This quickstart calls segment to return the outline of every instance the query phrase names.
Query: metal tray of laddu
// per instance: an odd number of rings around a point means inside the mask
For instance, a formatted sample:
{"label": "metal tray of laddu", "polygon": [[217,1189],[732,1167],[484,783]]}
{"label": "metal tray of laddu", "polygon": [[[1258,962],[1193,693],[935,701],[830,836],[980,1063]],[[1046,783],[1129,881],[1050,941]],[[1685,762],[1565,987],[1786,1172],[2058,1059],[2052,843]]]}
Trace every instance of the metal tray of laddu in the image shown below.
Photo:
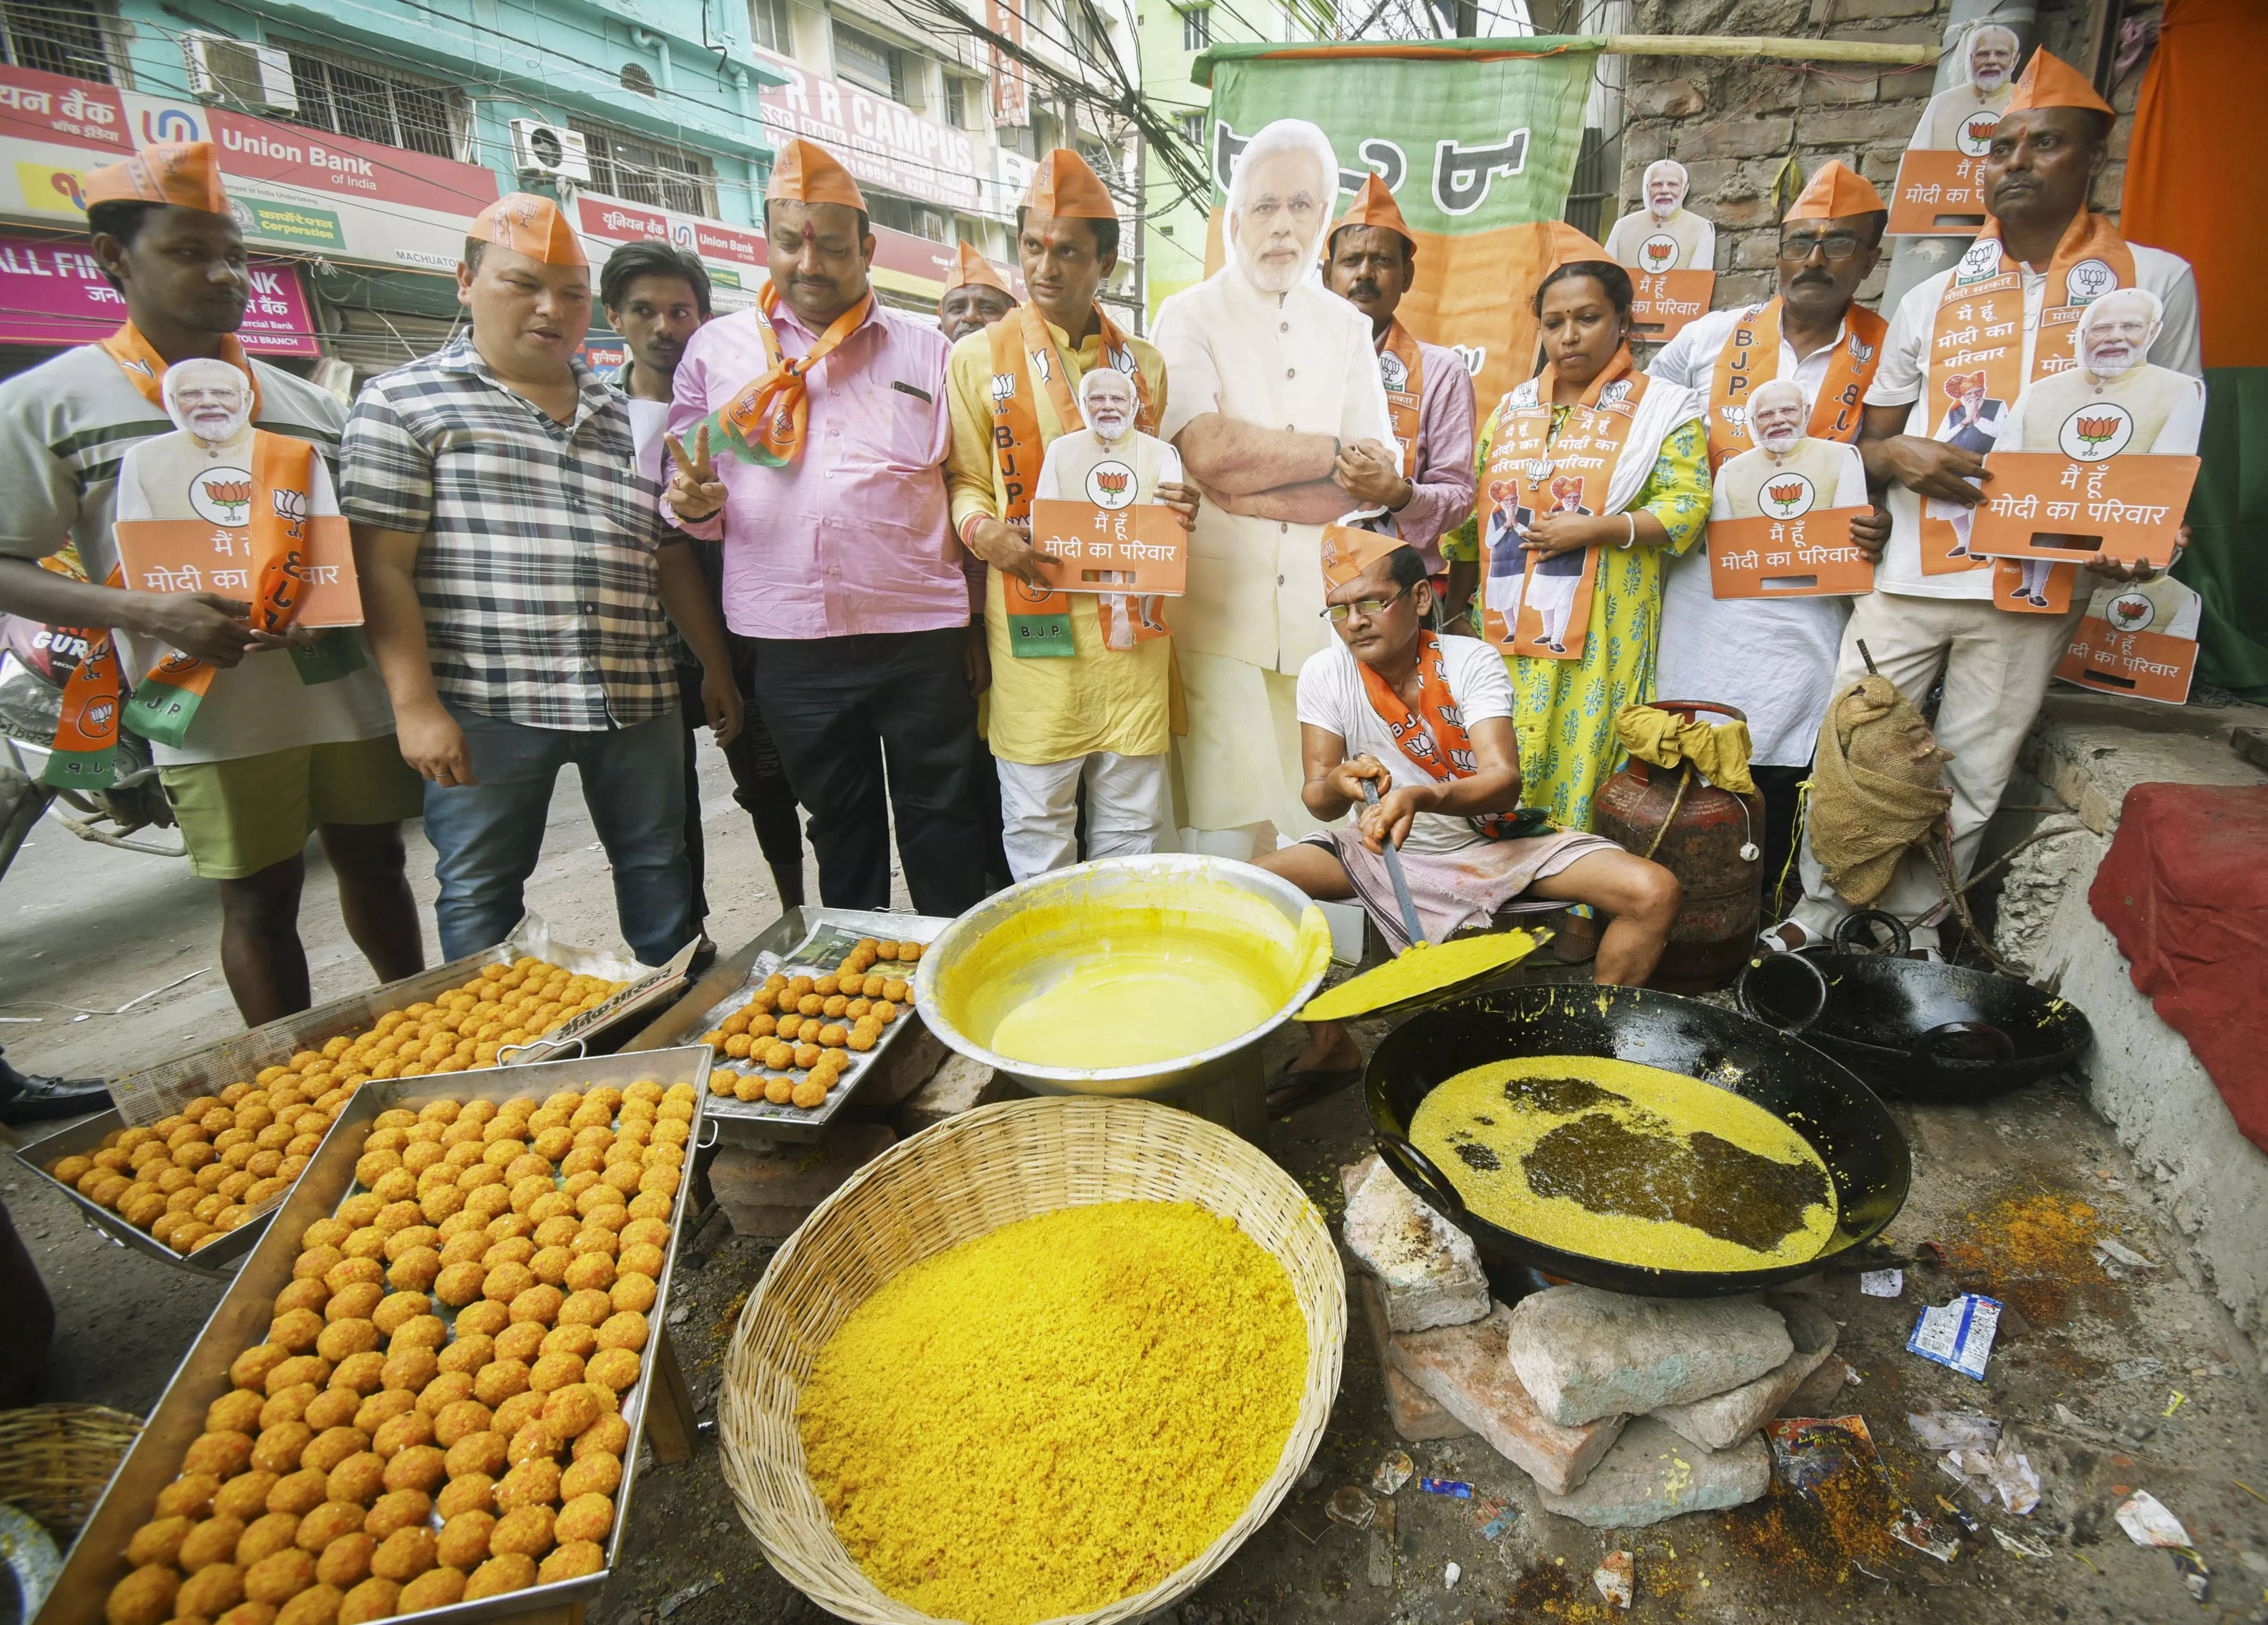
{"label": "metal tray of laddu", "polygon": [[356,1188],[355,1166],[372,1119],[392,1107],[416,1109],[435,1100],[511,1099],[652,1079],[666,1088],[684,1082],[697,1094],[684,1170],[672,1208],[670,1231],[638,1380],[622,1396],[622,1414],[630,1431],[603,1569],[594,1574],[407,1616],[435,1625],[452,1625],[571,1607],[596,1598],[619,1562],[646,1421],[655,1416],[657,1460],[683,1460],[689,1452],[690,1414],[680,1371],[664,1330],[675,1258],[693,1188],[691,1152],[703,1136],[709,1051],[696,1046],[597,1058],[534,1062],[509,1068],[374,1081],[354,1094],[227,1288],[77,1536],[33,1625],[81,1625],[105,1618],[107,1593],[129,1572],[123,1553],[134,1532],[151,1518],[157,1493],[176,1475],[187,1448],[203,1432],[209,1405],[231,1389],[230,1365],[242,1351],[261,1341],[273,1315],[274,1299],[292,1279],[301,1235],[310,1224],[335,1214]]}
{"label": "metal tray of laddu", "polygon": [[[731,956],[720,959],[678,1003],[624,1044],[622,1051],[695,1042],[746,1004],[772,972],[820,974],[833,970],[849,947],[861,938],[918,942],[925,947],[953,923],[943,917],[807,906],[792,909]],[[722,1137],[738,1142],[814,1141],[855,1097],[865,1104],[894,1104],[917,1087],[945,1056],[945,1048],[926,1028],[909,991],[909,1000],[871,1051],[855,1056],[843,1081],[814,1109],[715,1095],[707,1106]],[[755,1062],[718,1056],[718,1069],[756,1077],[777,1077]]]}
{"label": "metal tray of laddu", "polygon": [[382,1016],[462,986],[485,966],[532,955],[573,971],[630,983],[602,1004],[518,1052],[505,1065],[520,1067],[580,1048],[661,1002],[682,984],[696,946],[692,944],[656,970],[556,941],[542,919],[531,913],[503,942],[473,955],[236,1033],[174,1059],[122,1076],[111,1085],[114,1107],[12,1149],[29,1172],[77,1206],[85,1221],[119,1245],[195,1275],[225,1279],[250,1252],[267,1226],[268,1215],[260,1215],[193,1254],[186,1257],[46,1172],[48,1165],[69,1156],[92,1153],[107,1136],[126,1127],[153,1123],[201,1094],[211,1094],[337,1036],[368,1031]]}

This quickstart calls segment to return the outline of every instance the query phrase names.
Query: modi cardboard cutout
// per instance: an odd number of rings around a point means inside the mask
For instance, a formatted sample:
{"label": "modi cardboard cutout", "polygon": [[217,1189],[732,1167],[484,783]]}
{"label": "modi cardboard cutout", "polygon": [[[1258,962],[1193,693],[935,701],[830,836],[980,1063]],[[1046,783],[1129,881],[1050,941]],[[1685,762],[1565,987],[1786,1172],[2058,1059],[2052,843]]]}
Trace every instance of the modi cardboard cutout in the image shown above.
{"label": "modi cardboard cutout", "polygon": [[1756,387],[1747,408],[1747,426],[1756,444],[1724,462],[1714,478],[1708,540],[1712,592],[1718,599],[1830,595],[1872,591],[1873,567],[1850,540],[1851,519],[1871,512],[1862,459],[1852,444],[1812,437],[1806,433],[1809,414],[1800,388],[1793,380],[1774,379]]}
{"label": "modi cardboard cutout", "polygon": [[[173,364],[164,374],[160,394],[175,431],[140,442],[126,452],[119,469],[114,535],[125,585],[151,592],[214,592],[252,604],[250,624],[265,631],[359,625],[363,618],[348,533],[325,464],[309,443],[254,427],[254,394],[251,378],[227,361],[197,358]],[[169,746],[180,746],[216,673],[204,661],[173,652],[137,684],[123,719],[137,734]],[[321,640],[291,651],[304,682],[332,681],[363,664],[357,643],[343,638]]]}
{"label": "modi cardboard cutout", "polygon": [[1973,26],[1957,49],[1957,82],[1931,98],[1911,136],[1893,189],[1889,233],[1907,235],[1968,234],[1982,223],[1985,211],[1977,170],[2014,95],[2015,66],[2021,49],[2015,32],[2000,24]]}
{"label": "modi cardboard cutout", "polygon": [[2076,685],[2097,691],[2177,705],[2186,702],[2198,663],[2201,599],[2196,592],[2168,575],[2148,583],[2107,584],[2096,589],[2055,675]]}
{"label": "modi cardboard cutout", "polygon": [[1634,283],[1633,321],[1637,337],[1664,342],[1709,309],[1714,290],[1714,224],[1684,207],[1690,180],[1683,165],[1665,158],[1648,165],[1642,182],[1644,207],[1618,219],[1606,239],[1609,258],[1631,270]]}
{"label": "modi cardboard cutout", "polygon": [[1130,650],[1137,641],[1166,632],[1160,599],[1182,593],[1186,583],[1188,537],[1177,515],[1156,499],[1159,485],[1182,482],[1182,465],[1174,446],[1138,428],[1138,401],[1131,379],[1115,366],[1098,364],[1081,377],[1076,393],[1086,426],[1059,435],[1048,445],[1035,491],[1031,521],[1034,548],[1054,562],[1049,576],[1057,591],[1101,593],[1104,641],[1111,649]]}
{"label": "modi cardboard cutout", "polygon": [[1996,594],[2006,608],[2036,611],[2068,607],[2068,583],[2060,605],[2050,590],[2051,572],[2057,561],[2079,562],[2100,553],[2163,567],[2170,562],[2198,463],[2195,455],[2205,404],[2203,382],[2146,359],[2162,323],[2162,305],[2154,292],[2121,287],[2088,305],[2073,331],[2077,364],[2033,382],[2007,415],[1987,460],[1992,496],[1976,511],[1969,548],[1978,555],[1998,555]]}

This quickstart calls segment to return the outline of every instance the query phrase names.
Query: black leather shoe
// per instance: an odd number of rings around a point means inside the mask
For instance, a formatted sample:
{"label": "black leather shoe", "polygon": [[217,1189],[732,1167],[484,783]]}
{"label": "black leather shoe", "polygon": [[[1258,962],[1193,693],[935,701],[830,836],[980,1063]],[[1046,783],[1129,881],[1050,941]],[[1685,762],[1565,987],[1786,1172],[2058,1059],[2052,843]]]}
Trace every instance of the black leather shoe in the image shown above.
{"label": "black leather shoe", "polygon": [[107,1081],[98,1077],[63,1078],[21,1074],[0,1059],[0,1122],[11,1126],[79,1115],[102,1109],[109,1104]]}

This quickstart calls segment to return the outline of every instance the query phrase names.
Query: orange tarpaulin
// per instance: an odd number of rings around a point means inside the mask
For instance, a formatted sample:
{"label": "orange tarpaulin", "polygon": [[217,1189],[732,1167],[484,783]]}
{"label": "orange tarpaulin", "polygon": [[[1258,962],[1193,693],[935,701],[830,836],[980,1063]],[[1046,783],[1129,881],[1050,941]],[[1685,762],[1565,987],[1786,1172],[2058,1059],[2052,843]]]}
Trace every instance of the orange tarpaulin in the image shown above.
{"label": "orange tarpaulin", "polygon": [[2261,267],[2268,262],[2268,220],[2237,172],[2268,143],[2268,105],[2258,91],[2262,65],[2268,61],[2268,7],[2257,0],[2169,0],[2155,55],[2146,71],[2139,100],[2124,190],[2121,228],[2126,239],[2179,254],[2193,267],[2201,305],[2204,362],[2208,368],[2268,365],[2268,328],[2260,313]]}

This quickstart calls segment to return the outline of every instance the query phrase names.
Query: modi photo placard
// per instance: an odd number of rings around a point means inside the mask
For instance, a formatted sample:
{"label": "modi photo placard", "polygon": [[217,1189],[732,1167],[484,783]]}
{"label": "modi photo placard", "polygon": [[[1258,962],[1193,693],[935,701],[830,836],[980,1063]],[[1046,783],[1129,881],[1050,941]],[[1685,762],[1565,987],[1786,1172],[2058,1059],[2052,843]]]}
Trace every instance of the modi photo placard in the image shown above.
{"label": "modi photo placard", "polygon": [[[199,482],[199,495],[209,501],[215,520],[162,519],[118,520],[114,529],[124,584],[134,590],[165,592],[209,592],[249,600],[256,588],[254,545],[247,517],[254,491],[250,473],[219,468]],[[306,592],[291,622],[298,628],[333,628],[361,625],[364,620],[347,522],[342,516],[309,516],[299,521],[306,537],[299,570],[306,584]]]}
{"label": "modi photo placard", "polygon": [[[1861,594],[1874,590],[1874,565],[1851,540],[1851,520],[1871,514],[1871,507],[1810,509],[1786,518],[1763,517],[1712,520],[1706,529],[1712,597],[1720,599]],[[1800,500],[1790,482],[1789,502]],[[1774,487],[1766,486],[1767,504]]]}
{"label": "modi photo placard", "polygon": [[1975,121],[1983,127],[1977,153],[1962,151],[1910,150],[1903,157],[1889,202],[1889,235],[1970,235],[1982,226],[1986,212],[1979,174],[1981,155],[1989,149],[1992,129],[1999,121],[1999,114],[1979,114]]}
{"label": "modi photo placard", "polygon": [[[1178,596],[1186,591],[1189,533],[1174,511],[1160,504],[1136,503],[1113,508],[1101,504],[1117,493],[1107,490],[1094,503],[1036,498],[1032,506],[1031,533],[1033,548],[1059,564],[1050,574],[1051,584],[1059,591]],[[1108,464],[1093,470],[1092,479],[1107,482],[1115,476]]]}
{"label": "modi photo placard", "polygon": [[[1634,295],[1631,310],[1634,337],[1665,342],[1711,309],[1716,273],[1706,269],[1640,269],[1632,277]],[[1653,246],[1651,242],[1640,246],[1641,254]]]}
{"label": "modi photo placard", "polygon": [[2147,584],[2110,584],[2097,589],[2073,634],[2071,644],[2054,674],[2081,688],[2175,705],[2186,703],[2200,651],[2197,637],[2201,606],[2198,593],[2183,584],[2164,577]]}
{"label": "modi photo placard", "polygon": [[2194,456],[2117,453],[2116,441],[2129,428],[2127,416],[2114,402],[2093,417],[2075,412],[2064,430],[2073,444],[2062,452],[1994,452],[1987,454],[1988,496],[1976,507],[1969,546],[1972,554],[2022,559],[2045,558],[2081,562],[2097,554],[2163,568],[2172,562],[2183,518],[2201,460]]}

